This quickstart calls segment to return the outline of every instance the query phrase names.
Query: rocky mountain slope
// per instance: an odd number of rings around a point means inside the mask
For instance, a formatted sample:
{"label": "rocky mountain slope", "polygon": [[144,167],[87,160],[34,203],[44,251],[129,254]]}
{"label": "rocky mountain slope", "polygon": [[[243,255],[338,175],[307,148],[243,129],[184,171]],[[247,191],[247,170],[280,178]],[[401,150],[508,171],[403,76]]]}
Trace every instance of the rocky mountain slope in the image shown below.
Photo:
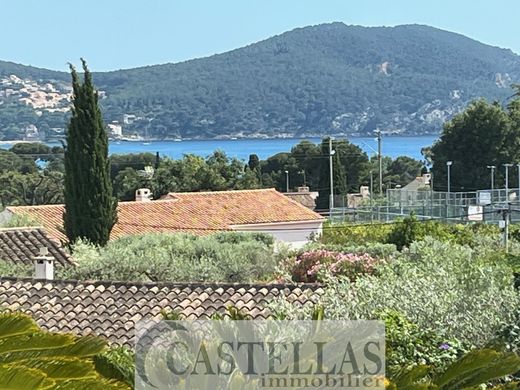
{"label": "rocky mountain slope", "polygon": [[[510,84],[520,80],[520,57],[508,50],[486,45],[458,34],[420,25],[370,28],[333,23],[297,29],[230,52],[185,62],[94,74],[106,120],[117,135],[166,139],[179,138],[280,137],[334,134],[339,135],[365,135],[378,128],[388,133],[403,134],[429,134],[439,132],[444,121],[461,110],[471,100],[481,97],[502,101],[511,94]],[[68,74],[0,61],[0,139],[27,137],[56,137],[63,133],[70,90]]]}

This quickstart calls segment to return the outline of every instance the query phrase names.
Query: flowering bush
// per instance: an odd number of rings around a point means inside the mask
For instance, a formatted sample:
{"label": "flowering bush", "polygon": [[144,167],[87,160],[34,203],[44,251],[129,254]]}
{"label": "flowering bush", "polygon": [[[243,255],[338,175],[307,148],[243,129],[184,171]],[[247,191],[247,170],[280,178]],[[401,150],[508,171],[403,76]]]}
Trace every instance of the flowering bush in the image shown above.
{"label": "flowering bush", "polygon": [[340,275],[345,276],[354,281],[357,276],[364,274],[370,274],[374,272],[374,267],[379,260],[367,254],[344,253],[322,249],[318,249],[305,252],[297,256],[291,273],[292,279],[297,282],[317,282],[320,273],[327,273],[335,276]]}

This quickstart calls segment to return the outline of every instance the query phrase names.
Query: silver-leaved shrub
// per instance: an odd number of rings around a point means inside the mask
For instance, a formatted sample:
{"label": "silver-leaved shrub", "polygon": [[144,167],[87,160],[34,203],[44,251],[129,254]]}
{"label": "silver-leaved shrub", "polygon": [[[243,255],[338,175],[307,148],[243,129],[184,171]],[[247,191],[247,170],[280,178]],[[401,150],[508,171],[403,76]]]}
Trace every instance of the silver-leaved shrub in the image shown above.
{"label": "silver-leaved shrub", "polygon": [[77,263],[77,267],[61,270],[59,277],[77,279],[150,281],[191,282],[200,281],[221,282],[244,282],[266,280],[273,274],[276,266],[276,256],[270,240],[258,234],[242,234],[232,233],[227,239],[224,234],[202,237],[186,234],[164,234],[130,236],[111,241],[103,248],[79,241],[73,247],[73,257]]}

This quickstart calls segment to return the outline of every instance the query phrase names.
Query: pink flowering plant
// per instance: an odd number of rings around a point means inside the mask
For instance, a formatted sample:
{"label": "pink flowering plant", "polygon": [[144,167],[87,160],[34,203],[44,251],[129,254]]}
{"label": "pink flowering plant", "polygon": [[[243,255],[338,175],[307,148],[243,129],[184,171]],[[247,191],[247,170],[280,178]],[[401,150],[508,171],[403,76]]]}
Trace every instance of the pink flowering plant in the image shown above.
{"label": "pink flowering plant", "polygon": [[346,253],[321,249],[307,251],[300,254],[295,259],[291,272],[292,279],[296,282],[315,282],[319,280],[321,274],[329,274],[335,276],[345,276],[354,281],[358,276],[373,273],[376,265],[380,260],[367,254]]}

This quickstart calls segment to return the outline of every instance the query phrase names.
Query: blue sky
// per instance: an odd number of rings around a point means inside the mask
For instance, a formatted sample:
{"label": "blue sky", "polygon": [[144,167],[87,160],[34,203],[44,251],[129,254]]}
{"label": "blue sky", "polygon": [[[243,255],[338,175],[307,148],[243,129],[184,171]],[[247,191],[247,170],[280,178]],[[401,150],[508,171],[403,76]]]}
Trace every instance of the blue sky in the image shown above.
{"label": "blue sky", "polygon": [[67,70],[67,62],[79,62],[79,57],[84,57],[93,71],[112,70],[154,64],[180,61],[226,51],[258,41],[294,28],[334,21],[340,21],[350,24],[373,26],[413,23],[426,24],[463,34],[482,42],[511,49],[520,54],[520,25],[517,20],[520,13],[520,0],[292,0],[93,0],[89,1],[69,0],[2,0],[0,9],[1,17],[0,59],[58,70]]}

